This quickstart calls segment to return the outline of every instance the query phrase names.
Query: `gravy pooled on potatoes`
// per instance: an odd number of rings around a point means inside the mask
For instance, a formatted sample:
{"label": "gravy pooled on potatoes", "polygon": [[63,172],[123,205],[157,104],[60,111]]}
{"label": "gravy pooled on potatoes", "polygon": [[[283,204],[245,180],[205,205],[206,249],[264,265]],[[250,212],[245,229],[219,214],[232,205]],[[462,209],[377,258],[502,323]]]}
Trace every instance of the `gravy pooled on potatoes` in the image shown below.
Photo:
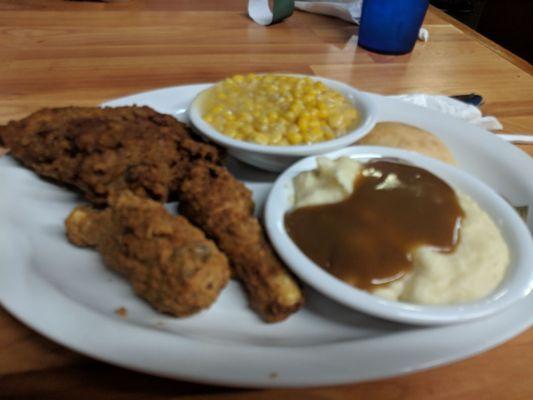
{"label": "gravy pooled on potatoes", "polygon": [[287,214],[285,222],[288,233],[301,250],[317,264],[335,276],[354,286],[369,290],[377,286],[395,281],[410,271],[412,264],[412,250],[421,245],[428,245],[442,252],[449,252],[454,250],[459,238],[459,230],[463,213],[454,190],[446,183],[426,170],[410,165],[385,161],[377,161],[364,164],[355,181],[353,191],[348,197],[337,203],[309,206],[297,209]]}

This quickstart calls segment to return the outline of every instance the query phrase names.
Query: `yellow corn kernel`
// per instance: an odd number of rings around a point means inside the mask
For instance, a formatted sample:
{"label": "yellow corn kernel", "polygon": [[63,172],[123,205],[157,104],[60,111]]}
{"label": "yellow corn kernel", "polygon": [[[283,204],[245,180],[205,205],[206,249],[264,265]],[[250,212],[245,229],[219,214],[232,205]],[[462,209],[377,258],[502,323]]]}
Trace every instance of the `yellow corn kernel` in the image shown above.
{"label": "yellow corn kernel", "polygon": [[323,135],[324,136],[324,140],[330,140],[336,137],[335,136],[331,131],[325,131]]}
{"label": "yellow corn kernel", "polygon": [[220,114],[224,109],[223,105],[219,104],[212,108],[211,113],[216,114]]}
{"label": "yellow corn kernel", "polygon": [[261,124],[268,124],[269,121],[267,116],[263,115],[260,116],[260,117],[255,120]]}
{"label": "yellow corn kernel", "polygon": [[224,123],[216,120],[212,123],[212,126],[216,129],[220,131],[224,131]]}
{"label": "yellow corn kernel", "polygon": [[274,94],[278,92],[278,87],[274,85],[267,85],[265,89],[268,94]]}
{"label": "yellow corn kernel", "polygon": [[290,144],[298,144],[302,143],[303,139],[303,136],[299,133],[289,132],[287,135],[287,140],[288,140]]}
{"label": "yellow corn kernel", "polygon": [[312,130],[307,132],[303,134],[304,140],[306,142],[311,143],[321,141],[323,136],[321,131],[318,129],[314,129]]}
{"label": "yellow corn kernel", "polygon": [[[292,96],[283,96],[285,95],[278,97],[278,105],[281,106],[285,106],[286,104],[290,104],[292,101]],[[277,106],[276,108],[278,108]]]}
{"label": "yellow corn kernel", "polygon": [[289,122],[293,122],[295,119],[296,118],[296,114],[295,113],[291,111],[287,111],[284,115],[284,119]]}
{"label": "yellow corn kernel", "polygon": [[347,108],[345,112],[345,116],[348,118],[352,119],[357,117],[357,110],[354,108]]}
{"label": "yellow corn kernel", "polygon": [[225,110],[223,113],[223,117],[224,117],[226,121],[234,121],[236,118],[232,111],[230,110]]}
{"label": "yellow corn kernel", "polygon": [[279,145],[280,143],[284,138],[283,134],[279,134],[275,133],[270,136],[270,142],[269,144],[275,145]]}
{"label": "yellow corn kernel", "polygon": [[302,111],[300,114],[299,118],[310,119],[311,115],[309,111],[305,110],[307,111]]}
{"label": "yellow corn kernel", "polygon": [[322,82],[320,81],[318,81],[314,83],[314,88],[319,91],[321,92],[327,90],[327,89],[326,85]]}
{"label": "yellow corn kernel", "polygon": [[279,88],[281,93],[283,93],[285,95],[291,92],[291,88],[292,89],[289,83],[284,82],[284,83],[281,84]]}
{"label": "yellow corn kernel", "polygon": [[299,133],[300,131],[298,125],[294,124],[290,124],[287,129],[287,133]]}
{"label": "yellow corn kernel", "polygon": [[269,122],[272,123],[276,122],[279,118],[279,115],[274,111],[270,111],[269,113],[268,111],[267,117]]}
{"label": "yellow corn kernel", "polygon": [[268,135],[260,133],[261,134],[257,134],[253,135],[253,141],[259,144],[265,145],[269,143],[269,139]]}
{"label": "yellow corn kernel", "polygon": [[309,121],[306,117],[302,116],[298,119],[298,126],[302,132],[306,131],[309,127]]}
{"label": "yellow corn kernel", "polygon": [[342,115],[338,113],[334,113],[329,116],[328,121],[329,125],[333,128],[337,128],[341,126],[343,119]]}
{"label": "yellow corn kernel", "polygon": [[258,126],[257,130],[260,132],[266,133],[267,132],[271,129],[270,128],[268,124],[262,124]]}
{"label": "yellow corn kernel", "polygon": [[309,128],[312,129],[320,127],[320,120],[315,118],[313,118],[309,120]]}
{"label": "yellow corn kernel", "polygon": [[322,119],[328,119],[330,114],[328,110],[320,109],[320,111],[318,113],[318,117]]}
{"label": "yellow corn kernel", "polygon": [[311,105],[317,102],[314,96],[310,93],[303,95],[303,102],[307,105]]}
{"label": "yellow corn kernel", "polygon": [[302,101],[298,99],[292,103],[290,107],[290,111],[294,112],[298,114],[299,113],[304,109],[304,105]]}
{"label": "yellow corn kernel", "polygon": [[244,123],[239,129],[239,132],[243,134],[244,135],[249,135],[254,133],[254,128],[252,125]]}
{"label": "yellow corn kernel", "polygon": [[286,124],[282,123],[285,121],[280,121],[282,122],[277,123],[271,127],[271,133],[273,136],[276,135],[282,135],[286,133],[287,132],[287,128]]}
{"label": "yellow corn kernel", "polygon": [[237,130],[239,127],[236,121],[227,121],[225,124],[224,128],[224,132],[233,130]]}
{"label": "yellow corn kernel", "polygon": [[253,121],[254,119],[253,115],[251,113],[247,112],[243,112],[243,113],[239,115],[239,121],[241,121],[245,123],[249,123]]}
{"label": "yellow corn kernel", "polygon": [[322,129],[319,127],[315,127],[310,130],[310,134],[314,137],[316,137],[315,141],[316,140],[322,140],[323,136],[324,136],[323,133]]}

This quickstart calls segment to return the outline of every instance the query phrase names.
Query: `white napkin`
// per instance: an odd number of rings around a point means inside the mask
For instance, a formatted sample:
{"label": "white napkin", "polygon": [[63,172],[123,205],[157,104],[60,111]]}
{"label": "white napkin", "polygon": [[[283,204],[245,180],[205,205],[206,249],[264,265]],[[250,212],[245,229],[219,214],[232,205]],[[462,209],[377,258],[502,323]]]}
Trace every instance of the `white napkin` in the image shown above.
{"label": "white napkin", "polygon": [[416,105],[426,107],[461,119],[489,130],[501,130],[503,127],[497,118],[493,116],[483,116],[481,111],[477,107],[443,95],[416,94],[409,94],[393,96],[390,96]]}
{"label": "white napkin", "polygon": [[320,1],[308,0],[306,1],[295,1],[295,8],[303,11],[332,16],[345,20],[345,21],[359,24],[362,7],[362,0]]}

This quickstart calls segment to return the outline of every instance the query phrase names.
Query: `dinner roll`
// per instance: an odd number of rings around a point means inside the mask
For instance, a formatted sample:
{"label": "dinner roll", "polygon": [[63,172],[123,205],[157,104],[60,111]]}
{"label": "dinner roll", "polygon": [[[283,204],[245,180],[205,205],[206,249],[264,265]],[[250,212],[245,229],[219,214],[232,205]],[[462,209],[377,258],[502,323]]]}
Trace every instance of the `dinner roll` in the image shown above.
{"label": "dinner roll", "polygon": [[377,124],[371,132],[356,143],[362,145],[371,145],[391,147],[414,151],[430,157],[435,158],[450,164],[455,164],[456,162],[447,146],[438,138],[434,135],[417,127],[397,122],[383,122]]}

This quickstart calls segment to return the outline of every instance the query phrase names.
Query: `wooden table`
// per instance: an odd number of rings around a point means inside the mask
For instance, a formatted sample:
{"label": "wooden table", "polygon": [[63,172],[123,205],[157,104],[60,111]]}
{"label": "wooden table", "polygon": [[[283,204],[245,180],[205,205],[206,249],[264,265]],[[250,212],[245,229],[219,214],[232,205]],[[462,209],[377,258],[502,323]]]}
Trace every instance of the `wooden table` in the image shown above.
{"label": "wooden table", "polygon": [[[245,0],[134,0],[113,4],[48,0],[0,0],[0,124],[46,106],[95,105],[104,100],[140,91],[171,85],[218,80],[234,73],[256,71],[284,71],[316,74],[345,81],[365,90],[386,94],[412,92],[451,94],[479,92],[487,99],[482,111],[499,117],[507,132],[533,132],[533,83],[532,66],[465,28],[435,9],[429,10],[425,23],[430,33],[429,43],[418,43],[412,54],[396,57],[373,54],[356,47],[356,27],[336,19],[297,12],[287,21],[272,27],[262,27],[246,18]],[[533,328],[498,348],[465,361],[423,372],[377,382],[306,390],[251,391],[199,385],[156,378],[109,366],[69,351],[36,334],[0,309],[0,397],[154,399],[176,396],[206,398],[407,399],[533,399]],[[533,146],[523,148],[533,155]]]}

